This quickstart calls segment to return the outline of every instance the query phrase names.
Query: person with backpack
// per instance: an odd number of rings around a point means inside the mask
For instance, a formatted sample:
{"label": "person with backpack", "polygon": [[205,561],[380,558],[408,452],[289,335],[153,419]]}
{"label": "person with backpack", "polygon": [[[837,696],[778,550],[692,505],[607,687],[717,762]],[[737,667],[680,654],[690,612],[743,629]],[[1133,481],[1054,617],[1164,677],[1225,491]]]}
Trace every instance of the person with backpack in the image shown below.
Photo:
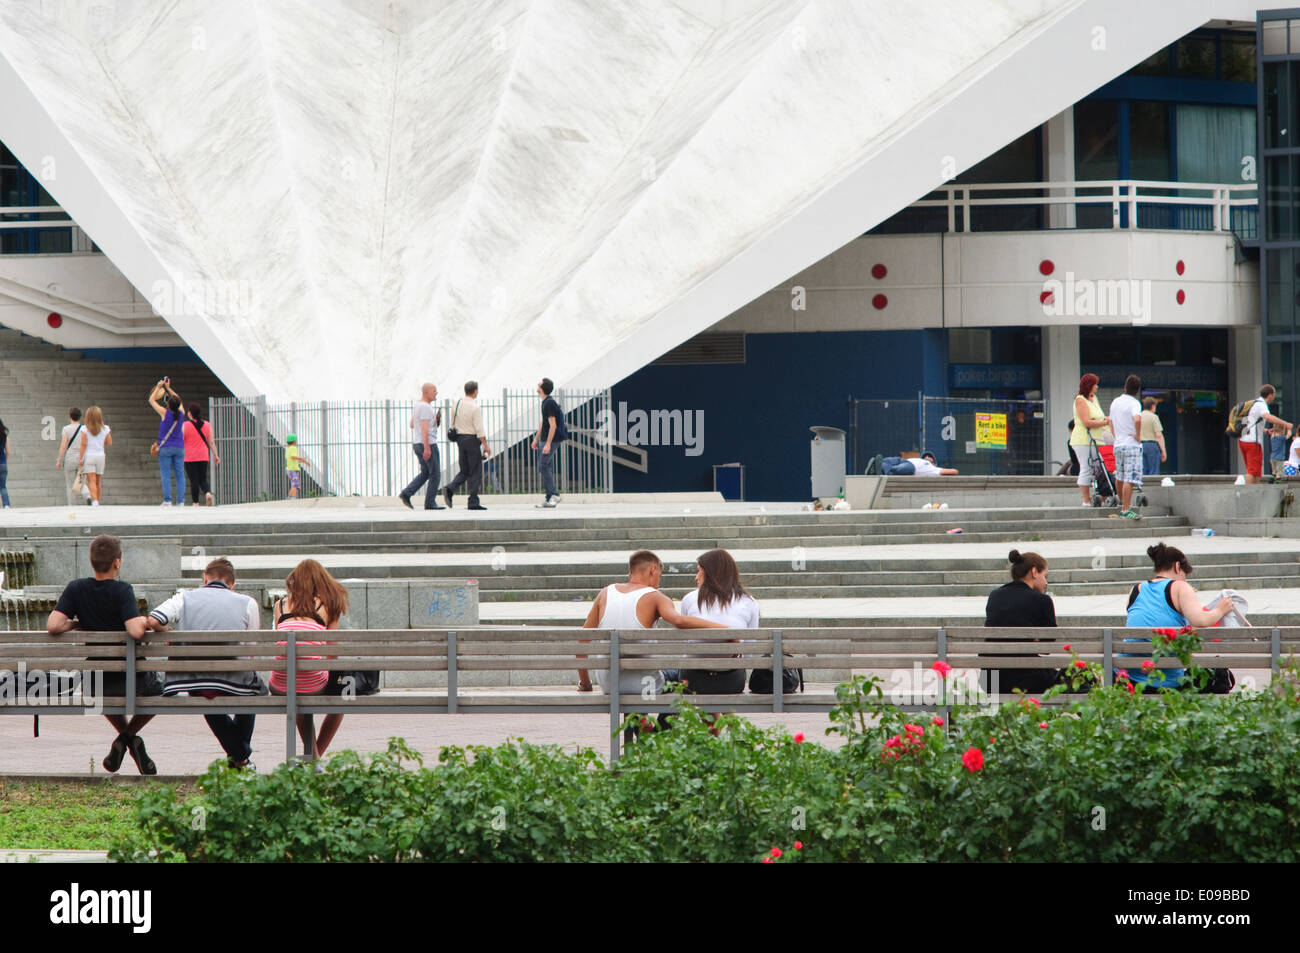
{"label": "person with backpack", "polygon": [[558,402],[551,396],[555,386],[550,378],[543,378],[536,389],[542,400],[542,420],[537,433],[531,441],[531,448],[539,451],[537,466],[543,481],[546,497],[540,508],[554,508],[560,500],[555,483],[554,462],[558,445],[569,437],[563,413]]}
{"label": "person with backpack", "polygon": [[1262,425],[1262,421],[1267,421],[1281,428],[1289,434],[1295,429],[1292,424],[1270,413],[1268,408],[1276,401],[1276,393],[1273,385],[1265,384],[1260,388],[1258,397],[1250,401],[1245,401],[1232,408],[1226,430],[1227,434],[1236,438],[1246,469],[1246,483],[1251,484],[1258,483],[1262,475],[1263,453],[1264,442],[1267,436]]}

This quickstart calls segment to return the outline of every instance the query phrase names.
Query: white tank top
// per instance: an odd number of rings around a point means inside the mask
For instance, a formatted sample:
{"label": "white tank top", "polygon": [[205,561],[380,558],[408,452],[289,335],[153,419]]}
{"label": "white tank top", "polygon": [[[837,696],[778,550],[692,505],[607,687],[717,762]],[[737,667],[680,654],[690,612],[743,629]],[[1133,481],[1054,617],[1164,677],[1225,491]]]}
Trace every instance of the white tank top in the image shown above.
{"label": "white tank top", "polygon": [[[649,628],[639,620],[637,609],[640,599],[648,593],[657,591],[647,586],[624,593],[619,591],[615,583],[605,588],[605,606],[599,624],[599,628],[624,630]],[[655,670],[621,671],[618,688],[619,694],[642,694],[647,688],[658,694],[663,690],[664,680],[662,672]],[[603,692],[608,695],[608,671],[599,668],[595,670],[595,679]]]}

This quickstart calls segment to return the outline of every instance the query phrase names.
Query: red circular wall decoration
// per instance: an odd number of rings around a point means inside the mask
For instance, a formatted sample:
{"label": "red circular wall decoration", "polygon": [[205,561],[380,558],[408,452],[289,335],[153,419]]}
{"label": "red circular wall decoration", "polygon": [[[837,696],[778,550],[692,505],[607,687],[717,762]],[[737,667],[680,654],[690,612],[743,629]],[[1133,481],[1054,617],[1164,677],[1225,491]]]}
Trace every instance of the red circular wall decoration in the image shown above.
{"label": "red circular wall decoration", "polygon": [[1176,300],[1179,305],[1184,304],[1185,300],[1185,291],[1181,289],[1177,291]]}
{"label": "red circular wall decoration", "polygon": [[1181,259],[1177,261],[1175,268],[1176,272],[1180,276],[1184,274],[1185,270],[1185,262]]}
{"label": "red circular wall decoration", "polygon": [[1040,262],[1039,269],[1040,273],[1045,276],[1052,274],[1054,270],[1054,262],[1049,259],[1045,259]]}
{"label": "red circular wall decoration", "polygon": [[1040,303],[1044,305],[1052,304],[1054,300],[1054,292],[1050,291],[1044,291],[1040,293]]}
{"label": "red circular wall decoration", "polygon": [[54,330],[60,328],[63,322],[63,318],[59,313],[52,312],[47,315],[47,325]]}
{"label": "red circular wall decoration", "polygon": [[887,273],[887,267],[882,263],[875,263],[871,269],[871,274],[874,279],[879,280],[883,279]]}
{"label": "red circular wall decoration", "polygon": [[875,294],[872,299],[872,304],[875,309],[882,310],[887,306],[888,302],[886,295],[882,294]]}

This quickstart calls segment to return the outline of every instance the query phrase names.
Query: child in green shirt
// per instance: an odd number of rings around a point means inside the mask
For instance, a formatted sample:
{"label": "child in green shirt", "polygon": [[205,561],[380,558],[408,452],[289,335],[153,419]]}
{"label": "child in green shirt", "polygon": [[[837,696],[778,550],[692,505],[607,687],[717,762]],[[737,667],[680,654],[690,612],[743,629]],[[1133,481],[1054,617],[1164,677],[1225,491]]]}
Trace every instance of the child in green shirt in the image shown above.
{"label": "child in green shirt", "polygon": [[296,498],[301,488],[300,471],[302,465],[312,466],[311,461],[302,454],[297,443],[297,438],[295,434],[291,433],[286,436],[285,461],[285,469],[290,485],[289,498]]}

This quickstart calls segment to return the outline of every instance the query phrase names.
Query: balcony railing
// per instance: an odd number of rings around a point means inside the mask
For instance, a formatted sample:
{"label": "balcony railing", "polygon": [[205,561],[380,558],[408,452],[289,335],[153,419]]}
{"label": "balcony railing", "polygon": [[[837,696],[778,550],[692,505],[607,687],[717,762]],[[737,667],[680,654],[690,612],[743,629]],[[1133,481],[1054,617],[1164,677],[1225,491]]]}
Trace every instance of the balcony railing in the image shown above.
{"label": "balcony railing", "polygon": [[99,251],[86,233],[78,227],[61,207],[46,205],[32,206],[0,206],[0,254],[81,254]]}
{"label": "balcony railing", "polygon": [[1132,180],[1090,180],[1080,181],[979,184],[952,184],[941,187],[873,230],[873,235],[918,232],[1018,231],[1048,229],[1158,229],[1232,232],[1245,242],[1258,239],[1258,186],[1254,183],[1230,184]]}

